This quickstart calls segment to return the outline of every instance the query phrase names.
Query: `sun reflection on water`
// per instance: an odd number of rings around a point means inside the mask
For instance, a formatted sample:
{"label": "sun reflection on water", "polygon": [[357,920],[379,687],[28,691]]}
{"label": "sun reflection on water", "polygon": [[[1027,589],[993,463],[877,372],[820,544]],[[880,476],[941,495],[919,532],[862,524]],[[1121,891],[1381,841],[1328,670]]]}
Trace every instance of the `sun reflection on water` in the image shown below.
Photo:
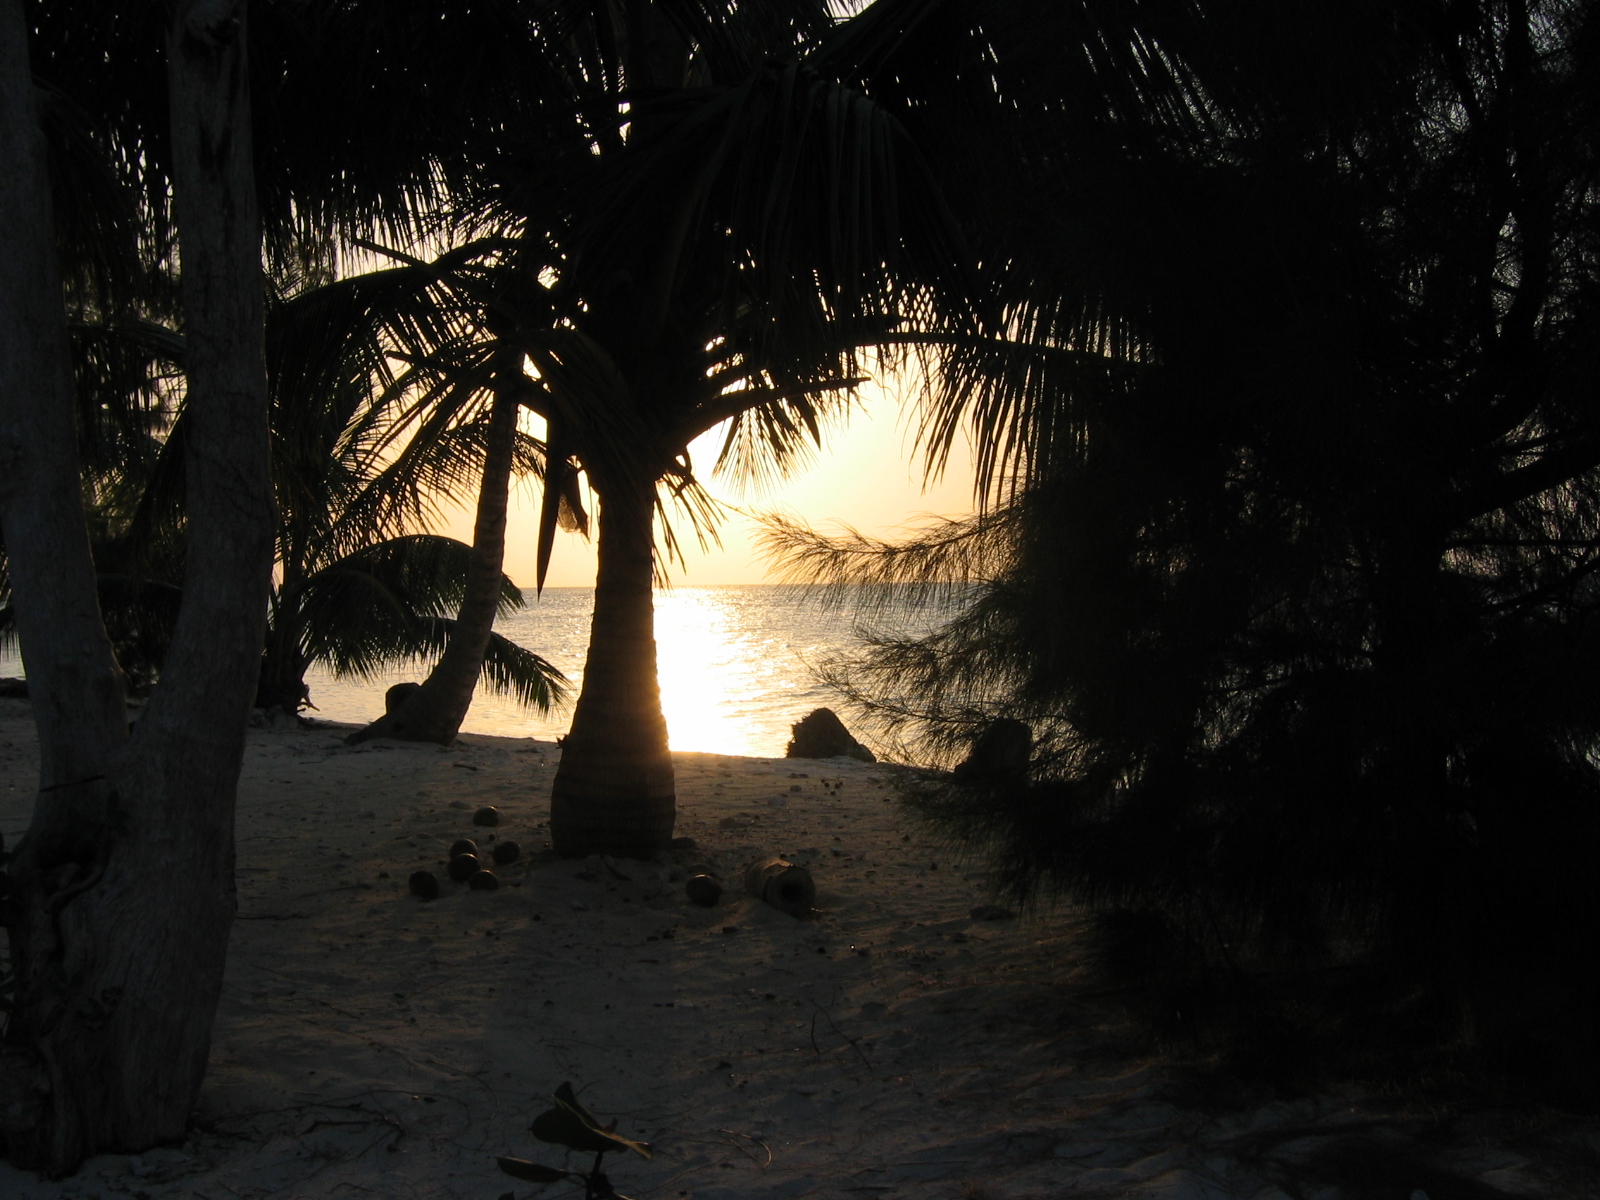
{"label": "sun reflection on water", "polygon": [[[799,648],[789,639],[753,626],[745,607],[751,598],[729,588],[684,588],[656,593],[656,634],[661,697],[672,749],[729,754],[779,755],[784,748],[774,743],[773,730],[750,719],[752,705],[769,710],[780,707],[786,697],[814,691],[813,687],[796,688],[797,681],[809,684],[809,671]],[[798,720],[805,713],[796,711],[789,720]]]}
{"label": "sun reflection on water", "polygon": [[[817,706],[837,706],[837,697],[817,681],[811,667],[835,652],[856,649],[853,612],[819,605],[813,589],[776,584],[669,588],[655,593],[659,679],[672,749],[774,758],[783,755],[791,725]],[[498,621],[495,630],[552,662],[570,677],[575,700],[588,643],[594,593],[587,588],[550,588],[540,597],[526,591],[526,607]],[[340,722],[364,723],[382,715],[384,690],[394,683],[424,678],[426,663],[393,668],[371,679],[336,678],[317,666],[306,674],[316,708],[310,715]],[[462,728],[468,733],[552,739],[568,731],[571,707],[545,717],[480,687]],[[0,675],[20,675],[22,666],[14,650],[0,653]],[[911,617],[908,628],[927,629],[934,613]]]}

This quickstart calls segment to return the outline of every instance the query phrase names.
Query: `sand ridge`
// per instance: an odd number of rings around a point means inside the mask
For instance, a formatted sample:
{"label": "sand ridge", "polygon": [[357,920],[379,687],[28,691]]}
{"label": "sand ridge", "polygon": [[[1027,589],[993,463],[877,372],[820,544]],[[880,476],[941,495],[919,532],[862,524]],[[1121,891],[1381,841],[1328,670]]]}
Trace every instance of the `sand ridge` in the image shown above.
{"label": "sand ridge", "polygon": [[[557,859],[547,851],[548,786],[560,750],[549,742],[466,735],[451,749],[380,741],[346,748],[339,727],[283,724],[252,729],[241,783],[238,828],[239,910],[205,1092],[189,1142],[140,1156],[101,1155],[72,1180],[52,1184],[0,1165],[0,1196],[29,1200],[81,1197],[522,1197],[572,1195],[571,1186],[519,1184],[495,1169],[496,1154],[564,1165],[560,1149],[535,1142],[526,1129],[564,1079],[623,1134],[654,1143],[655,1159],[609,1162],[612,1181],[627,1196],[740,1200],[805,1198],[1132,1196],[1181,1200],[1341,1196],[1299,1166],[1305,1149],[1358,1132],[1402,1144],[1416,1131],[1353,1094],[1220,1110],[1174,1103],[1163,1064],[1129,1055],[1116,1012],[1072,997],[1078,927],[1072,918],[979,920],[970,911],[992,899],[979,872],[906,823],[894,801],[894,766],[678,753],[679,833],[696,843],[656,862]],[[0,826],[11,844],[27,822],[35,764],[26,702],[0,701]],[[819,887],[816,917],[800,921],[740,894],[739,870],[767,852],[810,866]],[[1556,1177],[1526,1156],[1475,1142],[1452,1150],[1451,1166],[1481,1186],[1550,1195]],[[445,850],[458,837],[491,838],[519,842],[524,861],[499,869],[500,889],[475,893],[444,878]],[[727,890],[714,910],[688,904],[682,880],[698,868],[720,876]],[[445,895],[427,904],[407,894],[407,875],[421,867],[440,875]],[[491,803],[503,816],[493,831],[472,826],[472,811]]]}

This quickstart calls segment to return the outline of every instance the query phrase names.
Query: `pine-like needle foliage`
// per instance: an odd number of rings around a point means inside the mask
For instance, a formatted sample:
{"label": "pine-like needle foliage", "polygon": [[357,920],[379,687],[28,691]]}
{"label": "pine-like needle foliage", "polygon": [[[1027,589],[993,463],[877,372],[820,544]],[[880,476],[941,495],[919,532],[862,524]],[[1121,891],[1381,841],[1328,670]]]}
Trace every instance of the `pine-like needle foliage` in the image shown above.
{"label": "pine-like needle foliage", "polygon": [[[935,440],[969,418],[1015,485],[989,514],[900,547],[774,531],[799,575],[842,582],[976,582],[974,603],[930,638],[880,642],[844,678],[860,702],[947,764],[996,716],[1028,721],[1038,740],[1026,776],[931,775],[915,803],[946,832],[993,857],[1003,886],[1022,901],[1065,900],[1101,913],[1106,963],[1137,982],[1167,1028],[1228,1030],[1245,1062],[1286,1072],[1317,1048],[1380,1057],[1470,1046],[1497,1064],[1590,1091],[1600,1056],[1600,877],[1590,866],[1600,845],[1600,638],[1600,369],[1600,17],[1591,3],[1392,6],[1381,71],[1350,77],[1366,95],[1319,95],[1263,56],[1270,21],[1231,48],[1176,14],[1145,43],[1201,89],[1182,109],[1195,128],[1151,118],[1152,135],[1106,155],[1060,128],[1056,165],[1034,161],[1033,195],[1054,198],[1059,216],[1011,288],[1010,336],[972,350],[966,397],[953,396]],[[1372,49],[1333,8],[1310,7],[1331,33],[1328,54]],[[1206,5],[1222,30],[1240,13]]]}

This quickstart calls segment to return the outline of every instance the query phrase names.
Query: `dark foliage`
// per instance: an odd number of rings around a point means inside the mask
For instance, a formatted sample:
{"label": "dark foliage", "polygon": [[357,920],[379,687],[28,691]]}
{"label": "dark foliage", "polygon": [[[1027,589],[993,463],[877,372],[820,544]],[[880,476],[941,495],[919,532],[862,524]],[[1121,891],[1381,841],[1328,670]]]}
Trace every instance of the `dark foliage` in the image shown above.
{"label": "dark foliage", "polygon": [[[1037,254],[1008,278],[1011,337],[971,351],[969,395],[948,409],[940,437],[974,418],[1000,500],[987,514],[898,548],[779,532],[797,570],[848,582],[979,583],[964,614],[926,640],[881,642],[841,680],[888,725],[950,762],[997,716],[1025,720],[1039,739],[1026,784],[930,776],[913,803],[947,832],[992,854],[1007,892],[1027,902],[1057,897],[1100,912],[1104,967],[1134,984],[1167,1030],[1227,1037],[1239,1067],[1287,1079],[1325,1060],[1415,1067],[1451,1050],[1591,1096],[1600,1053],[1600,877],[1588,866],[1600,845],[1597,539],[1600,535],[1600,165],[1596,155],[1597,9],[1589,3],[1388,6],[1389,40],[1375,47],[1356,8],[1299,6],[1335,57],[1372,58],[1332,93],[1319,69],[1291,79],[1264,46],[1293,62],[1297,39],[1270,21],[1234,42],[1218,37],[1253,6],[1208,6],[1205,22],[1173,11],[1146,31],[1187,98],[1169,116],[1150,104],[1085,136],[1038,118],[1020,123],[1028,136],[1055,127],[1058,162],[1032,161],[1012,217],[1054,206]],[[1019,224],[991,216],[999,239],[1020,240]],[[1084,95],[1096,92],[1094,72],[1065,72]]]}

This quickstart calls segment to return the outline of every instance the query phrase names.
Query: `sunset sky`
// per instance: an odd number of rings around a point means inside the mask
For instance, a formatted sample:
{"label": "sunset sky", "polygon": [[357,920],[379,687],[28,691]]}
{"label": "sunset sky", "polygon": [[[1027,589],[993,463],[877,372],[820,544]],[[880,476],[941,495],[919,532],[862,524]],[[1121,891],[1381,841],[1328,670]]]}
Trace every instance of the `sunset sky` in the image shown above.
{"label": "sunset sky", "polygon": [[[708,475],[720,442],[715,431],[691,445],[692,460],[698,474],[720,501],[742,512],[730,512],[720,531],[722,546],[702,553],[684,527],[688,566],[670,569],[671,583],[690,586],[765,582],[769,576],[756,544],[754,514],[778,509],[827,531],[846,523],[869,535],[891,536],[929,514],[958,515],[971,510],[971,468],[966,446],[959,446],[944,477],[924,489],[922,464],[914,452],[915,431],[909,410],[889,392],[870,384],[861,389],[861,404],[845,424],[830,426],[824,448],[810,465],[766,490],[742,489],[737,482]],[[533,587],[535,573],[535,542],[539,502],[536,481],[527,481],[513,491],[504,569],[519,586]],[[551,586],[592,586],[595,570],[594,545],[575,535],[559,533],[547,584]],[[466,541],[471,541],[471,511],[451,509],[441,531]]]}

